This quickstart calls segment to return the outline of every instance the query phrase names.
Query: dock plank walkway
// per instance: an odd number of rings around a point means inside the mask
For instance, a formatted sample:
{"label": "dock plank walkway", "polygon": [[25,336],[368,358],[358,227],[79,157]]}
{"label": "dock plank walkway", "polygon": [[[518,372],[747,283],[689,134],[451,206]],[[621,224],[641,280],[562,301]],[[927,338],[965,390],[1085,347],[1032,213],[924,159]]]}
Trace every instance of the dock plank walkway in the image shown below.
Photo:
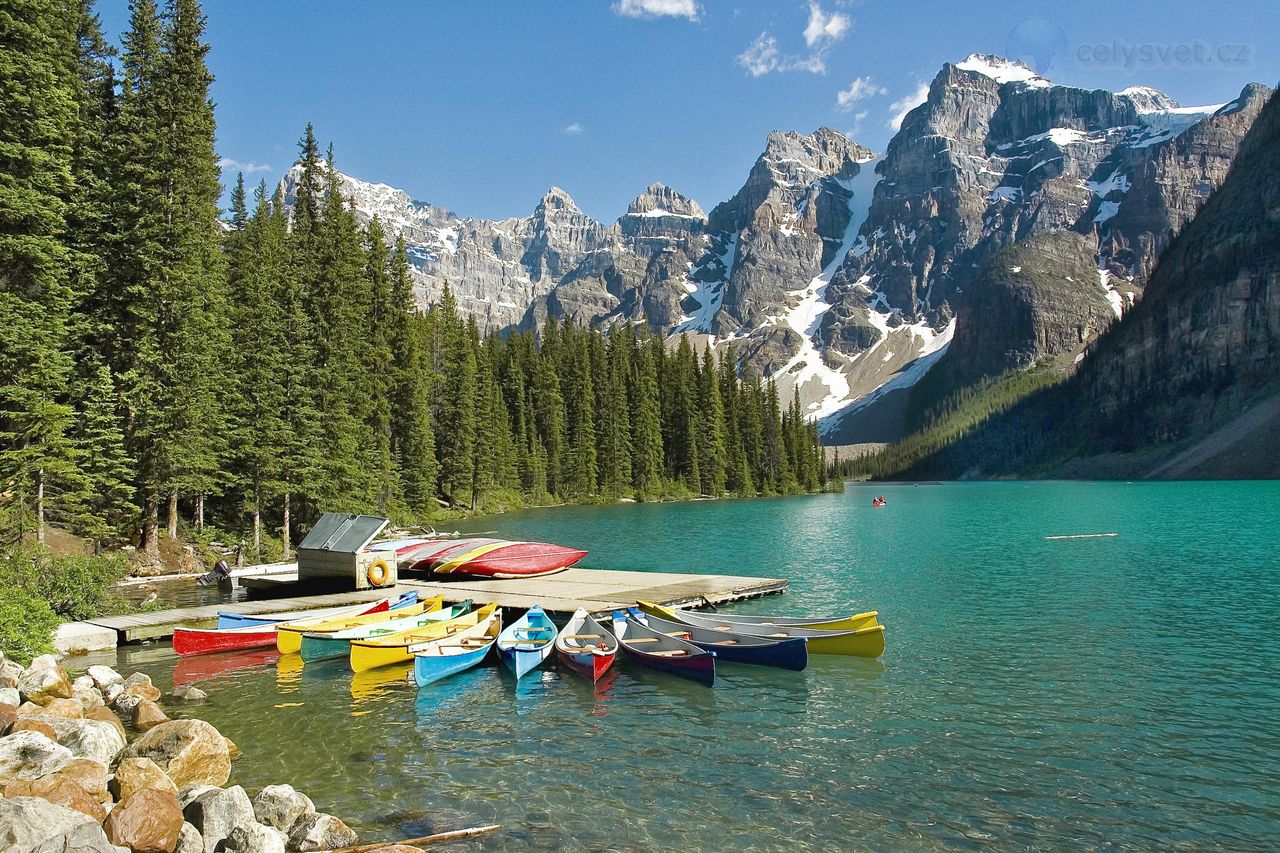
{"label": "dock plank walkway", "polygon": [[257,614],[360,603],[416,589],[423,598],[441,595],[449,603],[470,599],[478,605],[495,603],[503,607],[522,609],[541,603],[549,612],[566,615],[581,607],[596,616],[634,604],[639,598],[667,605],[707,606],[786,591],[787,580],[760,577],[650,572],[573,568],[556,574],[527,579],[491,580],[476,578],[436,581],[402,578],[394,589],[366,590],[267,599],[164,610],[86,620],[92,624],[116,630],[121,644],[171,636],[175,627],[182,625],[203,627],[216,620],[218,610]]}

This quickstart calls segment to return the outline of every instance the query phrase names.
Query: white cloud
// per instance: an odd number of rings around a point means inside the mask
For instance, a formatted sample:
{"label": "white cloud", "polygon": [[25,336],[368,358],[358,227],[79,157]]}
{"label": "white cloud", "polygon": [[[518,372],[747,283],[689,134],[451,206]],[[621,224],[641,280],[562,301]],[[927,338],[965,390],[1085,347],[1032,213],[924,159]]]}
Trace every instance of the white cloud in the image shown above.
{"label": "white cloud", "polygon": [[924,103],[927,99],[929,88],[928,83],[920,83],[915,91],[890,105],[893,114],[888,125],[895,130],[899,129],[907,114],[916,107]]}
{"label": "white cloud", "polygon": [[757,77],[774,72],[801,71],[817,74],[826,73],[825,58],[833,46],[852,30],[854,21],[848,16],[838,12],[827,13],[814,1],[809,6],[809,20],[802,34],[810,51],[806,54],[784,54],[779,51],[776,38],[767,31],[758,36],[737,58],[737,63],[746,69],[751,76]]}
{"label": "white cloud", "polygon": [[774,37],[765,32],[758,36],[744,52],[738,55],[737,62],[743,67],[754,77],[758,77],[778,69],[779,56],[776,41]]}
{"label": "white cloud", "polygon": [[875,84],[872,78],[868,76],[855,78],[848,88],[837,93],[837,104],[841,109],[850,110],[857,103],[868,98],[880,95],[887,95],[888,91],[885,87]]}
{"label": "white cloud", "polygon": [[251,161],[243,162],[237,161],[233,159],[224,157],[218,161],[217,166],[224,172],[241,172],[247,175],[251,175],[256,172],[270,172],[274,171],[273,167],[268,164]]}
{"label": "white cloud", "polygon": [[585,130],[584,126],[578,122],[574,122],[564,128],[563,133],[570,135],[581,135]]}
{"label": "white cloud", "polygon": [[838,41],[852,29],[853,23],[852,19],[842,13],[833,12],[828,15],[816,2],[810,2],[809,7],[809,20],[804,31],[804,37],[807,45],[811,48],[818,47]]}
{"label": "white cloud", "polygon": [[845,134],[848,138],[853,139],[861,133],[863,123],[869,115],[869,111],[865,110],[857,113],[853,116],[853,123],[851,127]]}
{"label": "white cloud", "polygon": [[699,8],[694,0],[620,0],[612,7],[615,13],[623,16],[637,18],[682,17],[692,21],[697,21],[699,13]]}

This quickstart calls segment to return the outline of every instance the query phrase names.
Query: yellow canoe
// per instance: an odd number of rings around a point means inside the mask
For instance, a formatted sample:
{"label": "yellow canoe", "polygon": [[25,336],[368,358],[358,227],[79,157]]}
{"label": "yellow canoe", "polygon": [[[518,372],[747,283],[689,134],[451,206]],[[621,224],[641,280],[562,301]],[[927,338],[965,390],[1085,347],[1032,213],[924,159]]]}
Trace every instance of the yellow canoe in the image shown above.
{"label": "yellow canoe", "polygon": [[451,620],[427,625],[406,631],[361,639],[353,639],[350,644],[350,664],[353,671],[358,673],[393,664],[410,662],[414,659],[409,647],[449,636],[477,624],[490,616],[496,608],[497,604],[490,604]]}
{"label": "yellow canoe", "polygon": [[[649,602],[638,602],[641,610],[663,618],[709,629],[760,637],[780,639],[802,637],[806,639],[808,653],[879,658],[885,650],[884,625],[874,624],[876,612],[872,611],[848,618],[863,620],[862,627],[851,629],[828,629],[825,625],[840,624],[845,620],[822,620],[819,627],[803,624],[782,624],[783,620],[770,617],[753,617],[764,621],[738,621],[739,617],[715,613],[706,614],[669,608]],[[785,618],[788,623],[795,623],[793,618]],[[873,624],[865,624],[868,616]]]}
{"label": "yellow canoe", "polygon": [[[798,627],[832,631],[855,631],[878,624],[878,611],[873,610],[842,617],[822,618],[763,616],[716,613],[700,614],[714,617],[730,623],[769,627]],[[677,617],[684,611],[645,601],[636,602],[641,610],[669,620]]]}
{"label": "yellow canoe", "polygon": [[404,608],[337,619],[301,620],[277,625],[276,643],[278,651],[284,654],[300,653],[303,633],[332,633],[357,627],[389,621],[394,619],[410,617],[440,609],[443,604],[443,596],[437,596]]}

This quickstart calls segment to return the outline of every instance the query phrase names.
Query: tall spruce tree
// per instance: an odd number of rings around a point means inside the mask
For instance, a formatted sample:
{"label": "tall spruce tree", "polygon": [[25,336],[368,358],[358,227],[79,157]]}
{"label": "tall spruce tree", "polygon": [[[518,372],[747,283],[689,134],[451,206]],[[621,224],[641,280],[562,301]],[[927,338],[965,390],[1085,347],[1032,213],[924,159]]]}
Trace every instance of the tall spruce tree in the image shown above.
{"label": "tall spruce tree", "polygon": [[65,394],[72,368],[68,318],[73,296],[67,274],[66,219],[73,188],[71,141],[76,127],[76,17],[64,3],[18,1],[0,17],[0,492],[10,505],[4,508],[10,534],[18,539],[29,530],[43,541],[46,489],[51,482],[78,477],[75,447],[68,434],[75,414]]}
{"label": "tall spruce tree", "polygon": [[432,415],[431,398],[435,380],[432,366],[427,359],[426,320],[416,313],[412,280],[405,241],[399,237],[392,256],[390,273],[391,309],[388,318],[392,363],[391,416],[391,450],[409,512],[421,519],[434,512],[438,471]]}
{"label": "tall spruce tree", "polygon": [[725,433],[726,426],[724,406],[719,387],[719,378],[714,358],[709,347],[704,350],[700,381],[698,413],[702,424],[699,443],[700,461],[699,469],[702,480],[702,493],[716,497],[722,496],[726,488],[728,462]]}

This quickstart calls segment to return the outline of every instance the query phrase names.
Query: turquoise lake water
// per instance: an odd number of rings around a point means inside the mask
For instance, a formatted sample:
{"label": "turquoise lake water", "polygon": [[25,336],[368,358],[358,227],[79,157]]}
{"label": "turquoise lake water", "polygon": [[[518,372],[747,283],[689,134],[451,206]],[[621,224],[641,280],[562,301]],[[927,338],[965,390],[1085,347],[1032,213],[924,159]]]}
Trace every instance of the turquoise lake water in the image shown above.
{"label": "turquoise lake water", "polygon": [[[120,652],[120,666],[147,671],[161,684],[196,676],[211,699],[190,712],[211,721],[243,748],[232,779],[250,789],[287,780],[374,841],[497,821],[505,829],[483,842],[448,849],[572,850],[1127,849],[1273,849],[1280,827],[1280,483],[998,483],[851,486],[841,495],[765,500],[553,509],[478,520],[463,529],[589,548],[588,567],[778,576],[791,579],[790,593],[737,605],[737,612],[826,614],[876,608],[887,628],[887,653],[878,661],[814,655],[802,674],[722,664],[713,689],[623,664],[615,678],[596,688],[553,668],[518,684],[498,667],[480,669],[418,691],[404,682],[404,669],[352,678],[341,663],[302,667],[288,660],[214,674],[228,659],[196,659],[194,672],[160,646]],[[1115,538],[1046,540],[1046,536],[1115,531]],[[887,508],[871,509],[875,494],[887,496]]]}

